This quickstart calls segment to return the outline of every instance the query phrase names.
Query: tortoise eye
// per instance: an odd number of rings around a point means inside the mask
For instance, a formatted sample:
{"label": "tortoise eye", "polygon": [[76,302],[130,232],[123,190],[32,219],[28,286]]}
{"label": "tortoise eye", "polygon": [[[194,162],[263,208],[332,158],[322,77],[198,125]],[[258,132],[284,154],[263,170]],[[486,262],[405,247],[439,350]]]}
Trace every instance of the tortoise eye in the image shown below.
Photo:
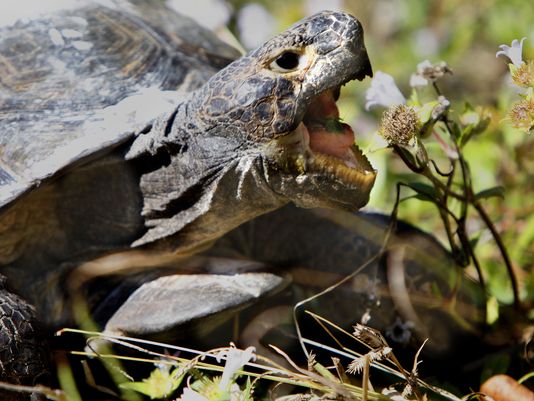
{"label": "tortoise eye", "polygon": [[306,63],[307,58],[305,54],[301,54],[293,51],[285,51],[275,59],[275,60],[271,62],[270,67],[273,71],[282,72],[290,72],[295,70],[300,67],[303,67]]}

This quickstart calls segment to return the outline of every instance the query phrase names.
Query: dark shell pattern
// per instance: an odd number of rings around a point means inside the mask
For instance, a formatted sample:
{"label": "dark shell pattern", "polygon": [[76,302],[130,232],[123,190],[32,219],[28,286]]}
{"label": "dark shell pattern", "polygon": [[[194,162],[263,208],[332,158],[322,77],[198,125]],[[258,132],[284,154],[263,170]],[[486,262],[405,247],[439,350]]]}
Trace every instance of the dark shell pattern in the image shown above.
{"label": "dark shell pattern", "polygon": [[[214,73],[239,56],[239,52],[221,41],[191,20],[170,11],[160,2],[137,1],[131,2],[109,1],[103,2],[71,1],[72,7],[65,7],[51,15],[22,18],[0,27],[0,209],[49,177],[79,161],[128,139],[138,124],[146,123],[173,104],[169,99],[200,86]],[[147,103],[141,94],[152,91],[161,98],[161,102],[153,101]]]}

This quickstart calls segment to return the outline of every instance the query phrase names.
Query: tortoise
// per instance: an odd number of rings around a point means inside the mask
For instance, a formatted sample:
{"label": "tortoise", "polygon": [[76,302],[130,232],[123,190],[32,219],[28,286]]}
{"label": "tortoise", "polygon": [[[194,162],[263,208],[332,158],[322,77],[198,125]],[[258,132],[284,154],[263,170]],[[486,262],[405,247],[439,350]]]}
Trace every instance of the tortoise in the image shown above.
{"label": "tortoise", "polygon": [[192,21],[171,11],[162,2],[82,0],[51,5],[43,14],[39,2],[0,26],[0,274],[4,277],[0,297],[1,348],[0,379],[20,383],[36,384],[48,360],[39,325],[55,328],[72,322],[67,278],[73,270],[88,273],[163,265],[205,249],[216,239],[242,223],[291,202],[302,207],[326,207],[354,211],[366,204],[377,173],[354,142],[354,133],[348,125],[340,122],[336,104],[342,84],[372,75],[359,21],[349,14],[326,11],[304,19],[244,56]]}
{"label": "tortoise", "polygon": [[[94,316],[105,325],[104,334],[185,342],[191,337],[212,348],[236,339],[231,320],[214,331],[213,327],[237,311],[229,306],[241,296],[242,301],[238,313],[241,330],[238,339],[247,346],[253,345],[265,355],[274,356],[267,344],[274,344],[285,351],[298,344],[293,332],[283,325],[293,326],[293,307],[310,296],[314,299],[301,308],[320,314],[342,327],[348,327],[358,321],[367,320],[367,324],[383,333],[396,352],[405,349],[411,364],[415,352],[425,340],[429,340],[422,353],[443,365],[453,349],[472,347],[472,340],[479,341],[485,317],[485,297],[479,285],[463,275],[450,254],[434,237],[402,221],[398,222],[386,245],[387,230],[391,230],[389,216],[370,212],[351,214],[337,210],[297,208],[293,205],[287,205],[241,225],[216,241],[211,248],[179,265],[182,272],[191,271],[196,273],[188,276],[157,272],[147,279],[147,272],[140,273],[141,280],[132,275],[119,278],[120,282],[108,284],[114,289],[106,295],[111,299],[101,302],[107,309],[96,311]],[[228,285],[215,274],[220,269],[237,273],[232,279],[244,272],[268,272],[287,279],[288,283],[272,278],[256,285],[255,292],[262,286],[276,285],[274,297],[265,291],[261,300],[255,297],[253,305],[245,305],[248,292],[240,289],[237,283]],[[109,309],[118,293],[129,300]],[[307,338],[314,339],[316,326],[304,332]],[[345,282],[321,297],[316,296],[331,286]],[[162,307],[175,309],[173,313],[160,314]],[[227,291],[234,291],[232,299],[223,301]],[[271,334],[285,331],[283,339]],[[220,289],[220,297],[210,295]],[[199,282],[197,286],[188,284],[192,280]],[[306,320],[304,315],[299,317],[301,323]]]}

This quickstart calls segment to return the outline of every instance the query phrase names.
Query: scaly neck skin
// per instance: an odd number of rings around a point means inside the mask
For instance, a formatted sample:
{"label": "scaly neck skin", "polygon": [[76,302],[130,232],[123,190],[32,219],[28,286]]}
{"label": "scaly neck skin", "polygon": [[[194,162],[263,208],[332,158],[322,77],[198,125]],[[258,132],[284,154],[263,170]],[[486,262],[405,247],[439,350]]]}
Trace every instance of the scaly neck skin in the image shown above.
{"label": "scaly neck skin", "polygon": [[[158,241],[156,247],[162,246],[180,252],[188,252],[219,237],[242,223],[285,204],[288,200],[275,193],[267,184],[266,169],[257,151],[253,152],[244,139],[246,133],[239,132],[239,124],[223,123],[207,119],[198,105],[202,103],[203,90],[195,92],[172,112],[158,118],[148,133],[138,135],[126,157],[134,162],[138,159],[140,167],[150,166],[141,172],[140,185],[143,201],[143,215],[147,232],[132,245],[138,246]],[[232,126],[235,132],[229,132]]]}

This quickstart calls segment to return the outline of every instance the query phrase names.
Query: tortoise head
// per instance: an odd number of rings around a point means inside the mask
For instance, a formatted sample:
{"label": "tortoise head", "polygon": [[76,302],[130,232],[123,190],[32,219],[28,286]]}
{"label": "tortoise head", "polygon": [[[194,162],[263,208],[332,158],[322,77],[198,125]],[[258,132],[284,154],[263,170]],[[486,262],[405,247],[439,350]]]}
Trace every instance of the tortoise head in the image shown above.
{"label": "tortoise head", "polygon": [[197,100],[201,118],[210,126],[217,126],[217,136],[238,141],[241,155],[256,155],[256,161],[248,164],[249,168],[256,166],[263,175],[265,183],[278,194],[304,207],[332,207],[356,210],[367,202],[376,174],[369,162],[354,143],[354,133],[348,125],[340,122],[336,102],[342,85],[354,79],[362,79],[373,74],[364,44],[362,28],[358,20],[348,14],[324,11],[301,21],[219,72],[206,85]]}
{"label": "tortoise head", "polygon": [[[145,224],[150,228],[146,235],[134,245],[178,235],[180,247],[195,246],[218,237],[242,223],[289,202],[305,207],[328,207],[355,210],[366,204],[375,178],[375,171],[354,143],[354,134],[349,126],[340,122],[336,103],[341,86],[349,81],[371,75],[371,66],[364,46],[362,26],[353,16],[337,12],[323,12],[303,20],[258,48],[230,64],[216,74],[203,86],[189,95],[168,118],[145,138],[141,135],[137,140],[140,149],[162,145],[171,156],[162,167],[142,177]],[[152,155],[162,153],[156,149],[148,151]]]}

